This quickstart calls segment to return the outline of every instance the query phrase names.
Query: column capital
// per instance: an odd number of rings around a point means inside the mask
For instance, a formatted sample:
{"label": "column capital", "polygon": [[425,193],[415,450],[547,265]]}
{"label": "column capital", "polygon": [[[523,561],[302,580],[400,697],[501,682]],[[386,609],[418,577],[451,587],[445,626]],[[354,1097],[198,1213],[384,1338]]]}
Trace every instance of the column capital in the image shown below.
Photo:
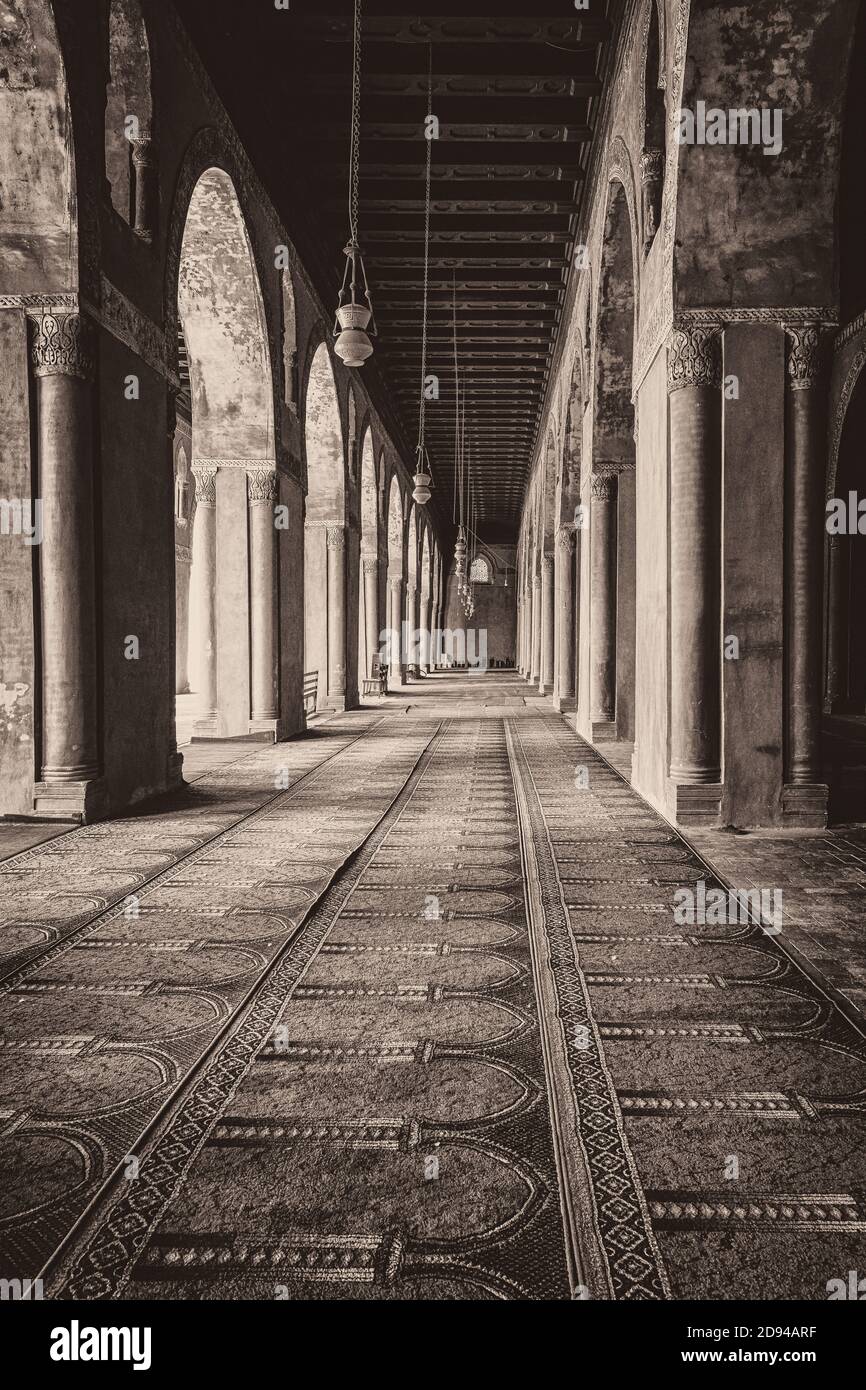
{"label": "column capital", "polygon": [[540,574],[535,574],[533,577],[533,589],[540,589],[542,585],[542,580]]}
{"label": "column capital", "polygon": [[327,547],[329,550],[344,551],[346,547],[346,542],[345,527],[330,525],[326,527],[327,533]]}
{"label": "column capital", "polygon": [[640,155],[639,170],[641,184],[645,185],[653,180],[661,178],[663,174],[665,157],[664,151],[658,148],[648,148]]}
{"label": "column capital", "polygon": [[363,557],[362,563],[363,565],[363,572],[366,574],[378,574],[380,561],[375,557]]}
{"label": "column capital", "polygon": [[574,539],[574,531],[572,526],[565,525],[559,527],[556,534],[556,542],[559,548],[567,554],[573,549]]}
{"label": "column capital", "polygon": [[96,369],[95,334],[92,323],[85,315],[77,312],[44,314],[34,321],[36,330],[33,339],[31,352],[35,375],[39,378],[54,375],[68,375],[90,382],[94,380]]}
{"label": "column capital", "polygon": [[789,389],[794,390],[809,389],[817,385],[823,374],[825,338],[820,327],[812,324],[793,326],[785,325],[787,378]]}
{"label": "column capital", "polygon": [[687,386],[699,386],[720,387],[722,374],[721,341],[718,327],[690,324],[672,329],[668,345],[668,393]]}
{"label": "column capital", "polygon": [[393,591],[402,590],[403,580],[402,575],[393,575],[389,577],[389,588]]}
{"label": "column capital", "polygon": [[277,478],[275,470],[263,469],[256,469],[247,471],[247,483],[248,499],[250,503],[266,503],[274,501],[277,496]]}
{"label": "column capital", "polygon": [[149,133],[143,133],[138,137],[131,140],[133,164],[137,167],[152,167],[155,163],[155,150],[152,138]]}
{"label": "column capital", "polygon": [[609,501],[615,498],[617,490],[617,474],[612,472],[594,473],[591,478],[591,495],[594,500]]}
{"label": "column capital", "polygon": [[550,553],[545,553],[542,557],[542,569],[543,575],[550,575],[553,573],[554,565],[554,556]]}
{"label": "column capital", "polygon": [[197,504],[207,504],[214,505],[216,501],[215,481],[218,469],[212,466],[197,464],[194,460],[191,468],[195,481],[195,498]]}

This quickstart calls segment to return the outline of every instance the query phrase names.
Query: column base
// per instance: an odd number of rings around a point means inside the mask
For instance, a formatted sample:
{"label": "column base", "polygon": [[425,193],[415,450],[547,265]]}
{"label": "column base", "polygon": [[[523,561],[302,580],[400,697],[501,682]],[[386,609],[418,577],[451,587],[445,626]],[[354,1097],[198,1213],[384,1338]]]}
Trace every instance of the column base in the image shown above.
{"label": "column base", "polygon": [[616,721],[612,720],[598,721],[593,719],[592,726],[592,741],[599,743],[616,741],[618,733]]}
{"label": "column base", "polygon": [[170,789],[184,785],[183,770],[184,755],[176,749],[172,749],[167,755],[166,766],[166,785]]}
{"label": "column base", "polygon": [[249,725],[249,735],[260,737],[262,741],[277,742],[279,738],[278,731],[278,719],[274,717],[251,718]]}
{"label": "column base", "polygon": [[556,711],[562,713],[576,713],[576,699],[573,697],[567,697],[555,695],[553,699],[553,706]]}
{"label": "column base", "polygon": [[829,789],[826,784],[816,783],[812,784],[788,784],[782,788],[782,817],[783,825],[788,828],[815,828],[822,829],[827,827]]}
{"label": "column base", "polygon": [[719,826],[721,822],[721,802],[723,787],[722,783],[686,784],[668,781],[668,803],[671,808],[675,822],[685,826]]}
{"label": "column base", "polygon": [[214,711],[199,716],[194,722],[191,737],[192,742],[219,738],[218,727],[218,713]]}
{"label": "column base", "polygon": [[108,814],[108,798],[106,784],[102,778],[78,781],[38,781],[34,788],[34,814],[40,818],[77,821],[81,824],[88,824],[105,818]]}
{"label": "column base", "polygon": [[345,712],[347,709],[347,699],[345,694],[340,695],[335,695],[327,697],[323,702],[321,708],[325,710],[336,712]]}
{"label": "column base", "polygon": [[541,696],[551,695],[553,688],[552,683],[546,683],[543,681],[539,681],[538,688],[538,694]]}

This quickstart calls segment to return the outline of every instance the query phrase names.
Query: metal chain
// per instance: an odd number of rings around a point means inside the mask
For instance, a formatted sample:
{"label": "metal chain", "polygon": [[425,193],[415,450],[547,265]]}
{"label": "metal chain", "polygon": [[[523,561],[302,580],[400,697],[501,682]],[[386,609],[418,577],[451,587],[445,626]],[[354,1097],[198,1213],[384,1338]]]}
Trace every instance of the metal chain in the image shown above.
{"label": "metal chain", "polygon": [[[425,240],[422,325],[421,377],[418,450],[419,468],[423,469],[425,453],[425,427],[427,347],[428,329],[429,258],[431,203],[432,153],[432,131],[425,131],[427,145],[426,162],[425,206]],[[432,112],[432,44],[429,50],[428,73],[428,120]]]}
{"label": "metal chain", "polygon": [[362,0],[354,0],[352,115],[351,122],[349,182],[350,228],[350,243],[355,247],[358,243],[360,142],[361,135],[360,114],[361,80],[361,18]]}

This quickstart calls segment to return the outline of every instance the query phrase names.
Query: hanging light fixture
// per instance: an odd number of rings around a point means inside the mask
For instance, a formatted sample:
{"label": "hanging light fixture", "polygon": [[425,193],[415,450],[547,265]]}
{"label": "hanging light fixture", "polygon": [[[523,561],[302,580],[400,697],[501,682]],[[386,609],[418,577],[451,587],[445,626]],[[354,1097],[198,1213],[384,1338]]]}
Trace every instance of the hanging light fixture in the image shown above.
{"label": "hanging light fixture", "polygon": [[336,339],[335,351],[347,367],[361,367],[374,351],[370,339],[376,332],[371,299],[358,237],[360,143],[361,49],[361,0],[354,0],[354,38],[349,176],[349,213],[350,239],[344,250],[346,265],[337,307],[334,334]]}
{"label": "hanging light fixture", "polygon": [[421,506],[430,502],[432,478],[425,442],[425,428],[429,271],[430,218],[431,210],[432,134],[429,121],[432,105],[432,44],[429,51],[428,72],[428,121],[425,125],[426,154],[425,227],[421,370],[418,442],[416,449],[416,469],[414,477],[413,500]]}

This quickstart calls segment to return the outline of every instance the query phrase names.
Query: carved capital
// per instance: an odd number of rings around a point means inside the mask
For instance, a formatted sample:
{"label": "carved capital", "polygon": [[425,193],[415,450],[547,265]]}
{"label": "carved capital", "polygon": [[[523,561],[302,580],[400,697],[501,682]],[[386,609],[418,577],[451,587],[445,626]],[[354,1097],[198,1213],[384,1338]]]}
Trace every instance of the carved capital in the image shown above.
{"label": "carved capital", "polygon": [[327,549],[335,551],[344,551],[346,547],[346,543],[345,528],[338,526],[327,526]]}
{"label": "carved capital", "polygon": [[401,575],[394,575],[389,578],[389,589],[393,592],[399,592],[402,590],[403,580]]}
{"label": "carved capital", "polygon": [[211,467],[197,465],[193,462],[192,471],[195,481],[195,496],[197,505],[216,505],[216,494],[215,481],[218,469]]}
{"label": "carved capital", "polygon": [[683,387],[698,386],[720,387],[722,371],[721,354],[721,340],[717,328],[694,324],[674,329],[669,340],[668,353],[668,391],[672,392]]}
{"label": "carved capital", "polygon": [[363,571],[365,575],[370,574],[377,575],[379,570],[379,562],[377,558],[373,557],[365,557],[363,560]]}
{"label": "carved capital", "polygon": [[645,186],[649,183],[662,178],[664,171],[664,151],[656,148],[647,148],[641,155],[639,168],[641,184]]}
{"label": "carved capital", "polygon": [[136,168],[152,167],[155,163],[155,151],[152,139],[149,135],[143,135],[138,138],[131,140],[132,150],[132,161]]}
{"label": "carved capital", "polygon": [[541,590],[542,582],[541,575],[536,573],[533,577],[533,588]]}
{"label": "carved capital", "polygon": [[567,556],[572,552],[574,544],[574,532],[572,527],[568,526],[560,526],[557,531],[556,536],[556,542],[561,551]]}
{"label": "carved capital", "polygon": [[554,558],[552,554],[545,553],[542,557],[542,574],[548,578],[553,574],[554,566]]}
{"label": "carved capital", "polygon": [[817,385],[822,376],[824,367],[824,337],[820,328],[814,325],[805,325],[794,327],[785,325],[787,348],[787,376],[789,388],[793,390],[809,389]]}
{"label": "carved capital", "polygon": [[91,382],[95,376],[95,335],[92,324],[84,315],[73,313],[45,313],[37,320],[32,346],[32,359],[36,376],[67,375]]}
{"label": "carved capital", "polygon": [[273,502],[277,496],[277,479],[275,470],[255,469],[247,472],[247,483],[248,499],[250,503],[266,503]]}
{"label": "carved capital", "polygon": [[593,473],[591,480],[591,495],[593,499],[601,501],[611,501],[617,496],[617,475],[614,471],[604,473]]}

